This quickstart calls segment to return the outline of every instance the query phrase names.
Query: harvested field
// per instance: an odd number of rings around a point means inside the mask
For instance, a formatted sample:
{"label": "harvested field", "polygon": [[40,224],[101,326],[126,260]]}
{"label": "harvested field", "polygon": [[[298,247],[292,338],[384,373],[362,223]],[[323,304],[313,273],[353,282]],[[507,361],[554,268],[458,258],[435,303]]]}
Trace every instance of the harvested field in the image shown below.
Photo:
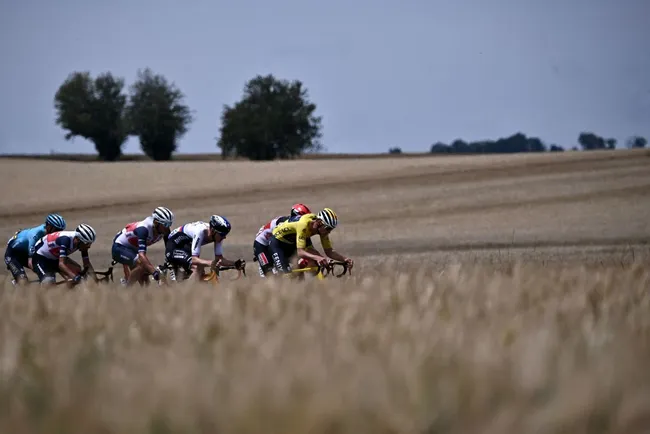
{"label": "harvested field", "polygon": [[[176,288],[127,289],[84,286],[73,292],[13,289],[6,278],[0,292],[0,432],[257,433],[549,433],[582,432],[642,433],[650,424],[650,245],[650,158],[646,151],[603,151],[497,156],[272,162],[84,163],[17,160],[0,160],[4,189],[0,196],[0,235],[7,239],[18,227],[38,224],[46,212],[61,211],[71,228],[83,220],[97,229],[99,238],[90,255],[97,269],[108,266],[111,239],[124,224],[147,216],[155,205],[171,206],[179,224],[218,213],[229,217],[234,228],[225,245],[226,257],[244,257],[249,263],[249,278],[214,288],[186,285]],[[331,235],[335,248],[357,260],[351,278],[302,283],[260,281],[252,264],[252,241],[259,226],[300,200],[316,210],[327,205],[338,212],[341,226]],[[162,245],[149,249],[156,263],[162,262]]]}

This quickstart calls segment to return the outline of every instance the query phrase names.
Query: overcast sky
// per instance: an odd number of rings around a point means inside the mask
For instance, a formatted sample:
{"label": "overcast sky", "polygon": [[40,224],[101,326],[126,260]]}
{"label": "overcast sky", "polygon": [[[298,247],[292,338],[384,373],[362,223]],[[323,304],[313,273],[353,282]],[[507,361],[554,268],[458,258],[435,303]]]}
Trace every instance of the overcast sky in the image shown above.
{"label": "overcast sky", "polygon": [[[132,83],[138,68],[150,67],[178,85],[197,118],[180,143],[179,152],[218,152],[215,143],[223,104],[231,104],[240,99],[245,82],[257,74],[272,73],[281,79],[301,79],[323,118],[323,142],[329,152],[383,152],[395,145],[406,151],[425,151],[435,141],[493,139],[520,131],[566,147],[575,146],[579,132],[585,129],[621,141],[633,134],[650,135],[650,0],[334,0],[320,1],[298,0],[110,0],[0,0],[0,153],[94,152],[93,145],[79,138],[67,143],[64,131],[54,124],[53,95],[66,76],[74,70],[88,70],[94,75],[108,70]],[[125,152],[140,152],[136,139],[129,139]]]}

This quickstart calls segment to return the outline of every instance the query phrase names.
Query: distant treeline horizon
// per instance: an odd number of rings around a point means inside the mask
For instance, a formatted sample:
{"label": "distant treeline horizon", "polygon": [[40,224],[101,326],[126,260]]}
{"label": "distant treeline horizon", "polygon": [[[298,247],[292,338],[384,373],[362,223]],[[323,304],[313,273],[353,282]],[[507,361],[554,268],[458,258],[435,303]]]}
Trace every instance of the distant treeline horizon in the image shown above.
{"label": "distant treeline horizon", "polygon": [[[524,133],[518,132],[510,136],[493,140],[466,141],[460,138],[455,140],[450,144],[439,142],[432,144],[429,153],[446,154],[450,153],[457,154],[509,153],[534,152],[564,152],[565,148],[556,144],[547,145],[539,137],[527,137]],[[593,150],[616,149],[617,140],[613,138],[605,138],[590,132],[581,132],[578,137],[577,144],[569,149],[575,151],[579,151],[578,144],[582,150]],[[626,148],[645,148],[648,140],[640,136],[630,136],[625,143]],[[389,153],[394,154],[402,153],[401,148],[394,147],[389,149]]]}

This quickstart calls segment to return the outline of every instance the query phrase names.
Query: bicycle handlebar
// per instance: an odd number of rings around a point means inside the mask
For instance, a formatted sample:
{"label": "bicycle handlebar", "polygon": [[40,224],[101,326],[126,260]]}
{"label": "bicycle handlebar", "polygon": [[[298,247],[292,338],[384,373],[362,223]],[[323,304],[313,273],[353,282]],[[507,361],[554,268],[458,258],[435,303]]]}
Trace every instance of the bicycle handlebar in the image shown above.
{"label": "bicycle handlebar", "polygon": [[[339,278],[346,274],[351,275],[351,269],[347,262],[341,261],[332,261],[327,265],[319,265],[320,272],[325,276],[331,273],[335,277]],[[334,273],[335,266],[340,266],[343,270],[339,274]]]}

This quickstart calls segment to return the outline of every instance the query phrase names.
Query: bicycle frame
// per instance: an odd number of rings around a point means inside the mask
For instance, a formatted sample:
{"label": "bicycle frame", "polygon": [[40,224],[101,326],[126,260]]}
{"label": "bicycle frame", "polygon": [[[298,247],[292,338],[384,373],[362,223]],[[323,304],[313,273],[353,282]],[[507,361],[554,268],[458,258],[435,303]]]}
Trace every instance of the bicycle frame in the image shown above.
{"label": "bicycle frame", "polygon": [[[349,266],[346,262],[338,261],[333,261],[328,265],[320,265],[301,268],[296,269],[292,269],[290,273],[285,276],[288,277],[294,277],[293,274],[299,274],[309,272],[317,272],[316,277],[319,280],[323,280],[330,274],[338,278],[340,278],[346,274],[351,275],[351,270]],[[336,266],[342,267],[342,271],[337,274],[333,272]]]}
{"label": "bicycle frame", "polygon": [[[89,274],[93,276],[93,280],[97,283],[108,282],[113,282],[113,270],[114,260],[111,265],[106,271],[102,271],[90,270],[89,267],[83,267],[80,273],[82,280],[87,280]],[[71,287],[76,285],[72,280],[64,277],[64,279],[56,282],[55,285],[57,286],[67,284]],[[30,284],[40,284],[40,280],[28,280],[27,283]],[[14,285],[18,284],[13,280]]]}
{"label": "bicycle frame", "polygon": [[[210,268],[210,272],[205,274],[201,277],[200,281],[214,284],[214,285],[218,284],[221,279],[220,274],[221,271],[233,270],[237,270],[238,272],[236,277],[229,280],[238,280],[242,275],[246,276],[246,272],[245,267],[241,269],[238,269],[234,266],[223,266],[221,265],[217,266],[213,263]],[[163,273],[166,277],[168,271],[174,268],[172,265],[166,262],[162,265],[158,267]],[[190,275],[186,275],[182,280],[186,280],[190,278]]]}

